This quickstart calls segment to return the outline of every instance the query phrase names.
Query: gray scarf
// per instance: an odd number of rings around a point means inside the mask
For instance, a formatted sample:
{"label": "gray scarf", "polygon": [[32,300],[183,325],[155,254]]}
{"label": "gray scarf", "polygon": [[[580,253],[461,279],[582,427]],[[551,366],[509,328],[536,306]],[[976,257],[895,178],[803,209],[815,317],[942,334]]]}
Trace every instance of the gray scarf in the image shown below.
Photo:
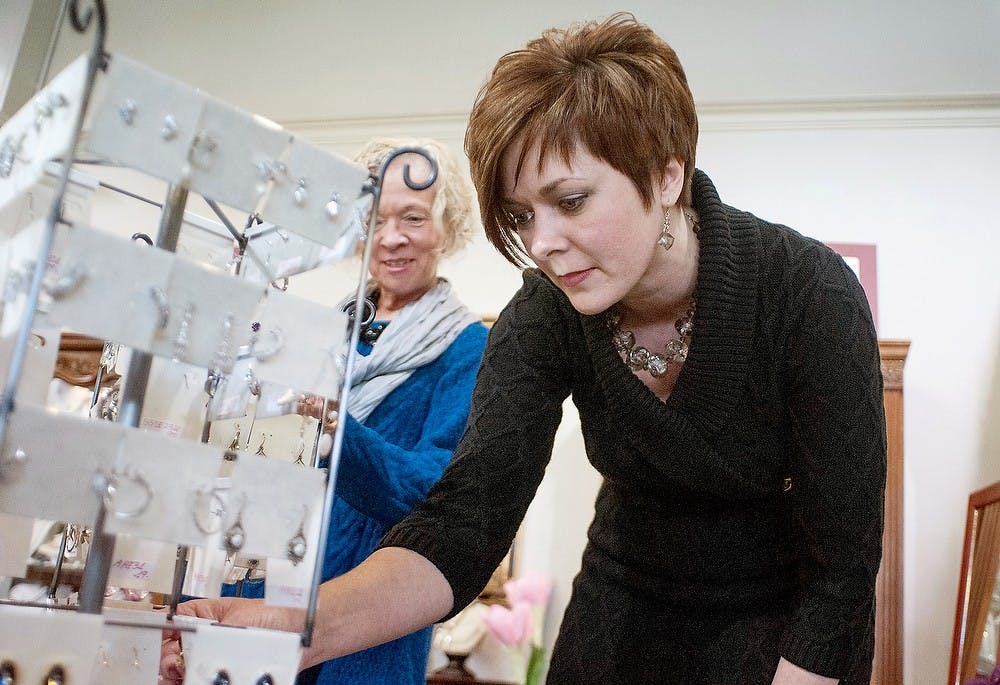
{"label": "gray scarf", "polygon": [[371,413],[391,392],[405,381],[415,370],[436,360],[465,328],[478,320],[453,293],[451,284],[442,278],[438,283],[419,299],[405,306],[392,320],[382,333],[368,356],[356,355],[348,401],[348,412],[359,421],[364,422]]}

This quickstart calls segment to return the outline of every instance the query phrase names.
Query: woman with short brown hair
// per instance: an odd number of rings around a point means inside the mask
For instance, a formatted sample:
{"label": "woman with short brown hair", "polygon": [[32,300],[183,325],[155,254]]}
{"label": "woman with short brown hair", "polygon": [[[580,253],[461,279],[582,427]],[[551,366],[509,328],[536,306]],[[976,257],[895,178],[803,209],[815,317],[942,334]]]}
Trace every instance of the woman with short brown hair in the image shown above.
{"label": "woman with short brown hair", "polygon": [[[448,469],[415,512],[389,532],[365,564],[322,587],[317,638],[307,659],[358,648],[455,614],[475,597],[508,547],[547,467],[564,400],[571,395],[580,413],[588,460],[604,477],[582,562],[552,656],[549,683],[637,683],[775,685],[868,684],[871,669],[875,580],[880,560],[885,467],[885,436],[878,348],[870,311],[859,282],[840,257],[821,243],[724,204],[708,176],[693,167],[698,123],[683,71],[672,48],[628,14],[550,32],[501,59],[474,106],[466,141],[487,235],[506,258],[535,265],[491,331],[472,401],[468,427]],[[205,615],[241,622],[240,607],[220,606]]]}

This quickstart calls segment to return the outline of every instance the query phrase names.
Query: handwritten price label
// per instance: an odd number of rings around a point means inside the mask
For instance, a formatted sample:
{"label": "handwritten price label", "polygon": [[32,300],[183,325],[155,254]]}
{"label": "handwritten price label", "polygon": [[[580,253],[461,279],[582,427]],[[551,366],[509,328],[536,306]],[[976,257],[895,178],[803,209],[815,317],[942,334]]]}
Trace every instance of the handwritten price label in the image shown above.
{"label": "handwritten price label", "polygon": [[113,572],[116,577],[138,580],[148,579],[152,575],[153,567],[149,562],[134,560],[120,559],[115,561],[112,565]]}

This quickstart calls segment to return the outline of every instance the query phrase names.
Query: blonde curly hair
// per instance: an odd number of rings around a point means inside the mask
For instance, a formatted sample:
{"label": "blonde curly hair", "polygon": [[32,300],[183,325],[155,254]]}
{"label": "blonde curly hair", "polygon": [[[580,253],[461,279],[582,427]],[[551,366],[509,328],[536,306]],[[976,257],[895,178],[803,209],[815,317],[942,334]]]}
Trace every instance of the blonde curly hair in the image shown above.
{"label": "blonde curly hair", "polygon": [[480,226],[475,190],[469,177],[459,166],[454,156],[445,145],[431,138],[407,138],[377,137],[369,141],[354,157],[354,161],[367,167],[372,174],[376,174],[386,156],[399,147],[419,147],[427,151],[438,164],[438,176],[435,184],[437,190],[432,208],[435,218],[440,223],[443,232],[440,249],[442,256],[453,254],[468,244],[474,233]]}

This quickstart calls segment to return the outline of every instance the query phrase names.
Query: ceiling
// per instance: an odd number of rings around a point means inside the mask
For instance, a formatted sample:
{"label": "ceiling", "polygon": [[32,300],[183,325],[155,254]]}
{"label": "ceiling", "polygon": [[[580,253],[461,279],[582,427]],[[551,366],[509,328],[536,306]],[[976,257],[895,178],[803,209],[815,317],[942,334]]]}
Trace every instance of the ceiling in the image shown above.
{"label": "ceiling", "polygon": [[[170,0],[108,0],[108,49],[126,54],[223,99],[280,122],[465,113],[498,56],[521,45],[547,27],[607,15],[623,6],[602,0],[576,0],[488,3],[471,0],[377,3],[348,0]],[[1000,95],[1000,3],[996,0],[879,0],[761,0],[751,3],[734,0],[632,2],[627,8],[673,44],[684,63],[697,101],[701,104],[851,98]],[[86,42],[64,28],[52,67],[56,70],[87,48]]]}

